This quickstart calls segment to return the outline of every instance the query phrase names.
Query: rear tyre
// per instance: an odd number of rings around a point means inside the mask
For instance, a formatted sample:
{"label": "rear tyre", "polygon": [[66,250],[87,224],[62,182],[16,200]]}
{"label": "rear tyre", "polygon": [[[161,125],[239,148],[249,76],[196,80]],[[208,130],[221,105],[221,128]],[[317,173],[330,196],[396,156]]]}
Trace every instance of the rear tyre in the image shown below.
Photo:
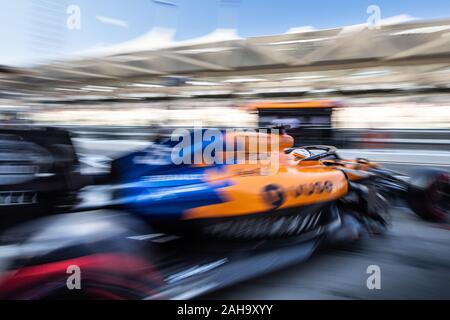
{"label": "rear tyre", "polygon": [[447,172],[439,170],[430,169],[419,172],[412,177],[408,189],[408,194],[407,199],[411,209],[420,217],[423,219],[431,221],[447,221],[450,215],[450,174]]}

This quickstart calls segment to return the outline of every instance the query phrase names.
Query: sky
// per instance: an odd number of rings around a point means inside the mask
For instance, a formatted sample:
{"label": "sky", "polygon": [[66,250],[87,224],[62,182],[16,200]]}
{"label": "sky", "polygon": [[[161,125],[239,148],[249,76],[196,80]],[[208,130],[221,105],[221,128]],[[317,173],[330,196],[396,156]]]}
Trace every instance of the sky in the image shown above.
{"label": "sky", "polygon": [[239,36],[244,37],[286,33],[291,28],[311,26],[317,29],[338,27],[366,22],[368,18],[367,8],[371,5],[379,6],[382,18],[406,14],[416,18],[425,19],[450,17],[450,0],[444,0],[322,0],[139,0],[0,0],[0,64],[7,65],[23,66],[36,63],[48,56],[57,57],[89,49],[116,44],[141,36],[156,27],[174,29],[176,40],[185,40],[205,35],[219,28],[236,29]]}

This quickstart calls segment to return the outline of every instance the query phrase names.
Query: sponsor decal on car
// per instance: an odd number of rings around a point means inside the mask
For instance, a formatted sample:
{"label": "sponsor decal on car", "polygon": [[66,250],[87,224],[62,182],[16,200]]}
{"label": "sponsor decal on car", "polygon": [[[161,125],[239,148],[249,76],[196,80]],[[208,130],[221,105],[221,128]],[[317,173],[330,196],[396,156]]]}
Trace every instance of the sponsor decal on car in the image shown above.
{"label": "sponsor decal on car", "polygon": [[273,208],[277,208],[279,207],[285,202],[286,196],[284,189],[280,185],[272,184],[271,184],[264,187],[262,192],[262,196],[265,202],[272,206]]}
{"label": "sponsor decal on car", "polygon": [[314,194],[332,193],[334,185],[331,181],[327,181],[323,182],[319,181],[320,182],[316,182],[307,184],[303,184],[296,186],[292,187],[289,189],[289,193],[292,197],[297,198],[301,196],[311,196]]}

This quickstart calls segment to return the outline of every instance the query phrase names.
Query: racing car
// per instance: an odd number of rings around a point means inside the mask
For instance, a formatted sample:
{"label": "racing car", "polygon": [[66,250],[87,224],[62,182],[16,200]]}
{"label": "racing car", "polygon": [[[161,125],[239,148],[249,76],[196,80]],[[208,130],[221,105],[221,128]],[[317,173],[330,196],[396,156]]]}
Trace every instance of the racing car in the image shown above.
{"label": "racing car", "polygon": [[[172,140],[167,140],[144,151],[130,154],[114,161],[112,165],[114,184],[113,201],[115,205],[148,221],[151,225],[174,232],[186,231],[185,235],[198,235],[215,237],[247,239],[288,236],[318,229],[328,223],[331,211],[348,212],[371,224],[386,225],[388,205],[392,197],[404,200],[416,214],[427,220],[445,220],[449,211],[449,173],[433,170],[424,170],[411,177],[386,169],[366,159],[346,160],[339,157],[337,149],[329,146],[308,146],[293,148],[293,138],[279,128],[276,135],[258,132],[239,131],[233,132],[219,132],[218,137],[223,145],[213,164],[195,163],[195,153],[203,154],[214,142],[209,141],[190,145],[182,159],[188,159],[188,164],[173,165],[173,154],[177,147]],[[264,158],[265,154],[256,148],[262,142],[267,145],[267,157],[271,157],[271,162],[244,160]],[[231,157],[225,145],[234,145]],[[189,141],[194,141],[195,132],[190,134]],[[252,147],[251,139],[258,145]]]}
{"label": "racing car", "polygon": [[66,210],[76,204],[78,191],[88,183],[87,178],[81,175],[79,169],[79,162],[68,131],[62,129],[20,124],[22,125],[2,125],[0,132],[0,206],[1,210],[0,229],[5,229],[19,223],[52,213]]}
{"label": "racing car", "polygon": [[[0,238],[0,267],[4,271],[0,277],[0,297],[10,299],[86,298],[107,299],[184,299],[197,297],[208,292],[306,260],[319,248],[328,245],[347,243],[367,235],[384,233],[390,223],[389,204],[395,200],[403,201],[421,218],[436,221],[447,221],[449,216],[450,176],[446,171],[424,170],[411,177],[387,169],[366,159],[345,160],[334,147],[317,145],[293,148],[293,139],[282,130],[278,132],[236,130],[232,132],[218,130],[207,139],[195,140],[196,136],[206,137],[206,131],[191,130],[181,137],[185,142],[181,148],[178,140],[162,139],[144,150],[131,153],[113,161],[108,185],[92,187],[89,192],[102,193],[104,200],[74,208],[74,212],[21,226],[6,233]],[[68,274],[72,266],[79,266],[84,277],[79,289],[68,286]],[[261,151],[245,141],[252,137],[264,141],[268,147]],[[215,144],[214,163],[200,157]],[[174,154],[187,161],[174,164]],[[273,162],[259,161],[268,155]],[[257,161],[247,163],[241,159],[252,159]],[[232,153],[225,147],[232,145]]]}

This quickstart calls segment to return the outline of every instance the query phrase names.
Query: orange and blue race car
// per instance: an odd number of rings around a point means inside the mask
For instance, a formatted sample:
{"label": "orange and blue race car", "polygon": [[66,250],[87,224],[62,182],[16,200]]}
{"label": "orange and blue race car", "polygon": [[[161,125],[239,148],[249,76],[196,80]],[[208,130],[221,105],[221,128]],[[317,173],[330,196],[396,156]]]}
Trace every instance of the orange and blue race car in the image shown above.
{"label": "orange and blue race car", "polygon": [[[450,175],[445,171],[426,170],[407,176],[387,169],[366,159],[347,160],[340,158],[336,148],[322,145],[295,147],[293,139],[279,128],[275,130],[186,130],[176,138],[162,137],[147,149],[129,154],[114,161],[111,166],[111,177],[106,185],[92,187],[90,192],[101,194],[104,200],[74,208],[73,212],[24,225],[3,234],[0,245],[10,250],[0,250],[4,256],[0,256],[0,297],[11,299],[79,298],[126,299],[188,299],[305,260],[320,247],[351,242],[363,236],[383,233],[390,224],[389,204],[393,201],[402,201],[421,217],[428,220],[445,221],[449,218]],[[85,276],[79,291],[67,285],[67,269],[78,265]]]}
{"label": "orange and blue race car", "polygon": [[[327,146],[308,146],[293,148],[293,139],[282,131],[275,134],[264,132],[242,131],[224,132],[216,130],[223,147],[216,150],[215,161],[209,164],[201,157],[207,149],[218,142],[200,140],[198,145],[190,144],[188,149],[179,150],[172,140],[154,146],[148,150],[128,155],[113,162],[112,169],[115,182],[113,204],[139,216],[153,225],[179,232],[185,230],[188,235],[246,239],[290,236],[318,229],[327,220],[329,211],[354,212],[356,216],[369,225],[386,226],[389,197],[403,198],[417,214],[424,218],[434,220],[445,219],[448,215],[449,178],[447,173],[433,170],[425,170],[410,178],[386,169],[366,159],[346,160],[339,158],[336,148]],[[174,153],[183,152],[189,153],[181,156],[188,164],[173,164]],[[196,132],[187,133],[191,142],[196,134],[203,136],[208,129]],[[264,151],[258,149],[262,141],[266,145]],[[195,162],[196,153],[200,153],[200,162]],[[235,146],[231,151],[225,148],[226,144]],[[258,142],[256,146],[251,145],[251,140]]]}

